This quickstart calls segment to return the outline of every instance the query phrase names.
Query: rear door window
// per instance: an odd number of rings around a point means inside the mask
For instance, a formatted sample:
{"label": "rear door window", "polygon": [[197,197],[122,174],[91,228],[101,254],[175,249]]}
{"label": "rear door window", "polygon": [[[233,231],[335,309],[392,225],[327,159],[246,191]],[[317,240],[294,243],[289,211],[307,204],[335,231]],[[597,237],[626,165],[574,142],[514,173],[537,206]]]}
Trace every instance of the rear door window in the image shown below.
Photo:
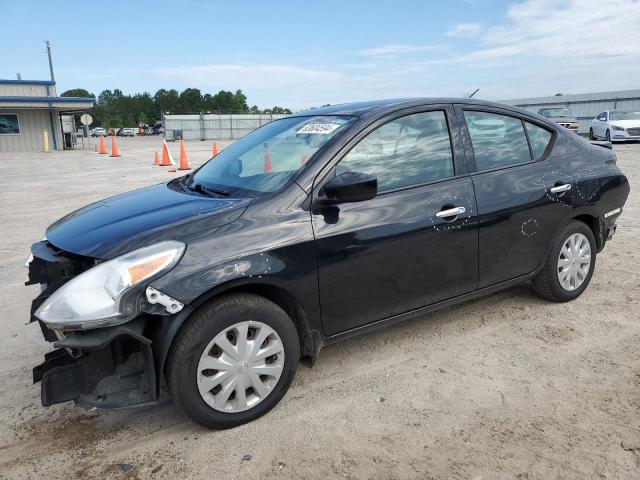
{"label": "rear door window", "polygon": [[504,115],[478,111],[464,111],[464,116],[471,140],[477,169],[479,171],[497,168],[529,162],[532,160],[528,142],[523,123],[520,119]]}

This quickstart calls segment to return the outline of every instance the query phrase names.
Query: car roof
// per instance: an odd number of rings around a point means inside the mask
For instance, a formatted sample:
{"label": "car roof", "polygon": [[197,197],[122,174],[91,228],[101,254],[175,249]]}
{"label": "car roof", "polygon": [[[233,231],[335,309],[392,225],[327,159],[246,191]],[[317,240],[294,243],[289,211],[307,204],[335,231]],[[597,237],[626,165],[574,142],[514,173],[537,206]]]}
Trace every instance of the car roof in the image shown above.
{"label": "car roof", "polygon": [[415,106],[442,104],[468,104],[473,105],[506,108],[531,114],[531,112],[510,105],[487,101],[466,98],[446,97],[419,97],[415,98],[404,98],[386,99],[330,105],[306,110],[294,113],[292,116],[337,115],[364,116],[384,109],[404,108]]}

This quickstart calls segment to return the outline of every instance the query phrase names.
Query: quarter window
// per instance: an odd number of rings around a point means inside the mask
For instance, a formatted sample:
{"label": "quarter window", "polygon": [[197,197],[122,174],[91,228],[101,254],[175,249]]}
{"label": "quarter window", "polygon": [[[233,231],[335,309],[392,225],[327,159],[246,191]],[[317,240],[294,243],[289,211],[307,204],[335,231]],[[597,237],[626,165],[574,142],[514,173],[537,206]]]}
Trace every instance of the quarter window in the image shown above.
{"label": "quarter window", "polygon": [[484,170],[507,166],[531,161],[531,155],[522,120],[512,117],[493,113],[473,111],[465,111],[464,116],[471,139],[477,170]]}
{"label": "quarter window", "polygon": [[453,176],[454,170],[451,143],[446,118],[444,111],[432,111],[409,115],[387,123],[373,131],[356,145],[340,162],[336,167],[336,175],[349,171],[353,171],[370,174],[377,177],[379,191],[385,191],[429,182]]}
{"label": "quarter window", "polygon": [[539,159],[544,154],[551,139],[552,134],[547,130],[528,122],[525,122],[527,132],[534,160]]}

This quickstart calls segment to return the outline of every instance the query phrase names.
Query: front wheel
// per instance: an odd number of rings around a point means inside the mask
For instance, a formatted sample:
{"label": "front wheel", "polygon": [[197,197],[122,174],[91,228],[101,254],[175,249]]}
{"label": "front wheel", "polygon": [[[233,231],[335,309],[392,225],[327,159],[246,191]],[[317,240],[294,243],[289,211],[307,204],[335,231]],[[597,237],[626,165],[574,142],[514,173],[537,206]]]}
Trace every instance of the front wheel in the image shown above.
{"label": "front wheel", "polygon": [[563,227],[554,239],[552,248],[543,268],[532,281],[533,288],[538,294],[550,300],[558,302],[565,302],[577,298],[587,287],[594,271],[596,258],[596,248],[594,235],[590,228],[582,222],[573,220]]}
{"label": "front wheel", "polygon": [[606,132],[606,138],[605,136],[606,141],[609,141],[610,143],[611,139],[610,135],[610,131],[608,128]]}
{"label": "front wheel", "polygon": [[593,128],[590,128],[589,131],[589,139],[592,140],[596,140],[596,138],[593,131]]}
{"label": "front wheel", "polygon": [[243,294],[227,296],[207,304],[194,313],[175,341],[171,351],[168,365],[167,378],[175,403],[188,416],[199,424],[212,428],[229,428],[249,422],[263,415],[273,408],[286,393],[294,377],[299,359],[299,339],[293,322],[281,308],[264,298],[256,295]]}

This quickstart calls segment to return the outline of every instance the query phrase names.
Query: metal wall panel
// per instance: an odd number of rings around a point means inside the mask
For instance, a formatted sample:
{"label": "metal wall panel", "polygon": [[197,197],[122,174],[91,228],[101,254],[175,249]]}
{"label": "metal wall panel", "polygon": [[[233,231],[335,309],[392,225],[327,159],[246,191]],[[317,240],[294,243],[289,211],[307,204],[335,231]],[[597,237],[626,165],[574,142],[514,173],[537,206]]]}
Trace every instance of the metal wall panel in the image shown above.
{"label": "metal wall panel", "polygon": [[274,120],[285,117],[288,115],[254,114],[195,114],[185,115],[172,114],[164,116],[164,122],[165,134],[168,139],[174,139],[174,130],[181,130],[184,139],[217,140],[225,140],[238,139],[259,127]]}
{"label": "metal wall panel", "polygon": [[504,100],[501,102],[524,108],[530,111],[537,113],[540,108],[562,107],[570,108],[578,120],[579,126],[579,133],[585,134],[589,131],[591,120],[603,111],[616,109],[625,110],[635,110],[640,111],[640,90],[627,90],[623,91],[604,92],[587,94],[531,98]]}
{"label": "metal wall panel", "polygon": [[49,146],[52,151],[54,148],[54,134],[58,150],[62,148],[62,137],[58,111],[52,111],[54,130],[52,135],[51,123],[48,110],[19,110],[3,109],[0,113],[17,113],[20,127],[20,133],[13,135],[0,135],[0,152],[29,151],[43,151],[44,147],[43,138],[43,133],[46,129],[49,133]]}
{"label": "metal wall panel", "polygon": [[[55,96],[55,87],[51,86],[35,84],[0,84],[0,96],[17,96],[40,97]],[[46,90],[48,86],[49,91]]]}

